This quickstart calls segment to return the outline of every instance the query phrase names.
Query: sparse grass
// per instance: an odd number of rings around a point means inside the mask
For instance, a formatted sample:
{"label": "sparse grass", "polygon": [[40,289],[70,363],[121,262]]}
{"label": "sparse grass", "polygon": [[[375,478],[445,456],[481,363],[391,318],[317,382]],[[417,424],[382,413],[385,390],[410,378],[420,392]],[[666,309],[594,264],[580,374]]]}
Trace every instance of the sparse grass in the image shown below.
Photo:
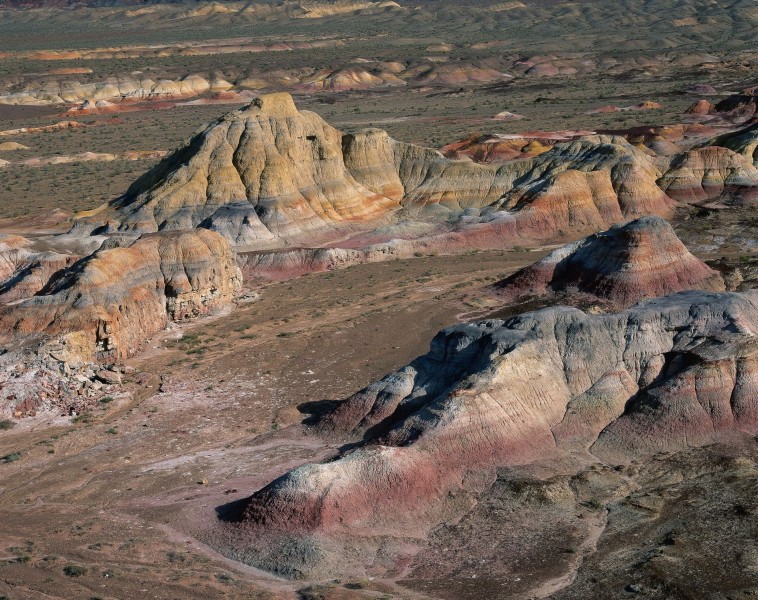
{"label": "sparse grass", "polygon": [[2,420],[0,420],[0,430],[9,430],[13,429],[16,425],[14,421],[6,419]]}

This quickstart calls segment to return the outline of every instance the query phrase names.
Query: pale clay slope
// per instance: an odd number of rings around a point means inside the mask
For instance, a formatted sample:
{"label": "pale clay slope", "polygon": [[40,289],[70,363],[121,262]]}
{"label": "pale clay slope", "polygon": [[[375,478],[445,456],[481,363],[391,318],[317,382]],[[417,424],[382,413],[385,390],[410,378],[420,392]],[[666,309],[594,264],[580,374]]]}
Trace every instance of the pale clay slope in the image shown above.
{"label": "pale clay slope", "polygon": [[378,535],[385,536],[382,553],[409,534],[420,535],[439,522],[456,519],[470,504],[455,504],[461,493],[476,493],[478,480],[485,486],[491,467],[523,464],[573,455],[616,465],[660,451],[673,451],[758,432],[758,292],[738,293],[685,292],[641,303],[621,313],[593,316],[562,306],[508,319],[454,326],[436,335],[429,353],[347,399],[320,426],[364,437],[355,450],[332,462],[301,466],[270,484],[235,509],[227,528],[245,534],[224,551],[249,563],[292,577],[330,576],[339,570],[340,560],[364,566],[377,559]]}

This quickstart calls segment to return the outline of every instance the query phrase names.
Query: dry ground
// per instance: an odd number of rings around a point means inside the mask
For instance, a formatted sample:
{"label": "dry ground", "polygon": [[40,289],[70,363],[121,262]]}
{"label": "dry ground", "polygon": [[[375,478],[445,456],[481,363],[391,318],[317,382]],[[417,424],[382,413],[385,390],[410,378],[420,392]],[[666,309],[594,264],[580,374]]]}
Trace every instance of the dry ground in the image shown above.
{"label": "dry ground", "polygon": [[[295,587],[221,558],[189,535],[215,519],[214,507],[247,495],[296,464],[328,456],[335,451],[326,441],[301,435],[298,405],[308,401],[342,398],[425,351],[432,336],[442,327],[457,322],[460,313],[478,309],[460,302],[462,293],[496,279],[535,258],[538,253],[484,253],[455,257],[428,257],[363,266],[259,286],[260,300],[240,306],[231,313],[182,326],[183,338],[170,331],[149,342],[143,354],[130,363],[140,371],[131,377],[133,394],[120,395],[73,424],[68,416],[28,421],[0,435],[0,457],[19,452],[20,459],[0,465],[2,561],[0,565],[0,593],[10,598],[221,598],[292,597]],[[68,577],[63,570],[71,565],[85,567],[85,575]],[[411,592],[390,593],[394,597],[411,597]]]}

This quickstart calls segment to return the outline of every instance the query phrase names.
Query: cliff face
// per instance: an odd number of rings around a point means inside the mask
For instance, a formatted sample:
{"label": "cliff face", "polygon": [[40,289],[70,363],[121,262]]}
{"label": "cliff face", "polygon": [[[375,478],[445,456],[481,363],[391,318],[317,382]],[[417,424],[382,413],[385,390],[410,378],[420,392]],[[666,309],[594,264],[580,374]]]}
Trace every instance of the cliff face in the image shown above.
{"label": "cliff face", "polygon": [[617,308],[625,308],[643,299],[691,289],[725,291],[724,283],[719,274],[689,252],[666,221],[657,217],[644,217],[622,226],[616,226],[605,232],[593,235],[556,250],[543,259],[519,271],[492,287],[505,303],[534,297],[565,294],[575,296],[579,294],[607,301]]}
{"label": "cliff face", "polygon": [[230,303],[241,282],[233,253],[227,241],[216,233],[201,229],[187,232],[168,232],[143,236],[129,246],[102,249],[60,272],[33,296],[15,304],[0,308],[2,341],[6,343],[23,336],[40,333],[49,336],[76,334],[77,343],[85,359],[101,358],[116,359],[131,354],[147,336],[165,327],[169,320],[179,320],[203,314]]}
{"label": "cliff face", "polygon": [[571,308],[552,308],[511,318],[451,327],[437,335],[428,354],[350,397],[322,421],[321,429],[345,432],[359,440],[352,451],[332,462],[302,466],[281,477],[230,510],[227,528],[244,530],[248,546],[236,550],[234,555],[253,564],[293,576],[328,573],[356,549],[374,543],[363,532],[395,540],[457,517],[461,493],[476,491],[478,477],[494,466],[520,465],[563,457],[590,457],[616,465],[661,451],[673,451],[758,432],[758,358],[755,326],[758,321],[758,294],[685,292],[645,302],[618,314],[592,316]]}

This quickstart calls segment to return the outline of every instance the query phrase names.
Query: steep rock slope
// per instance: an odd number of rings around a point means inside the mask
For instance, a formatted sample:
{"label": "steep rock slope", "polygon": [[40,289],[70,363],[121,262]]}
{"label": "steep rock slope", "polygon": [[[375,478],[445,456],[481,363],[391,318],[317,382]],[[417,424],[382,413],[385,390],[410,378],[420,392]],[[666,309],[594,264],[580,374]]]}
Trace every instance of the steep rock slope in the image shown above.
{"label": "steep rock slope", "polygon": [[29,262],[0,284],[0,303],[5,304],[33,296],[43,289],[52,278],[63,272],[81,258],[80,256],[50,252],[39,253],[35,253]]}
{"label": "steep rock slope", "polygon": [[225,512],[228,545],[225,551],[247,562],[293,577],[333,574],[346,560],[366,565],[389,555],[392,542],[423,534],[433,524],[453,520],[471,505],[470,495],[489,483],[488,468],[573,456],[619,464],[660,451],[671,451],[758,432],[758,346],[756,335],[758,292],[738,293],[685,292],[644,302],[623,312],[593,317],[571,307],[552,308],[511,318],[454,326],[435,336],[428,354],[350,397],[321,422],[322,429],[346,432],[359,439],[353,450],[331,462],[298,467]]}
{"label": "steep rock slope", "polygon": [[84,360],[121,358],[133,352],[145,337],[165,327],[169,320],[178,320],[203,314],[230,303],[240,282],[233,252],[227,241],[216,233],[204,230],[182,232],[167,232],[143,236],[128,246],[101,249],[53,277],[35,296],[14,304],[0,307],[0,342],[9,343],[23,337],[41,333],[47,336],[69,336]]}
{"label": "steep rock slope", "polygon": [[545,296],[564,293],[571,296],[579,294],[608,301],[615,307],[624,308],[645,298],[655,297],[690,289],[725,291],[724,283],[719,274],[689,252],[666,221],[659,217],[644,217],[622,226],[615,226],[606,232],[595,234],[556,250],[543,259],[521,270],[492,287],[507,302],[534,296]]}

